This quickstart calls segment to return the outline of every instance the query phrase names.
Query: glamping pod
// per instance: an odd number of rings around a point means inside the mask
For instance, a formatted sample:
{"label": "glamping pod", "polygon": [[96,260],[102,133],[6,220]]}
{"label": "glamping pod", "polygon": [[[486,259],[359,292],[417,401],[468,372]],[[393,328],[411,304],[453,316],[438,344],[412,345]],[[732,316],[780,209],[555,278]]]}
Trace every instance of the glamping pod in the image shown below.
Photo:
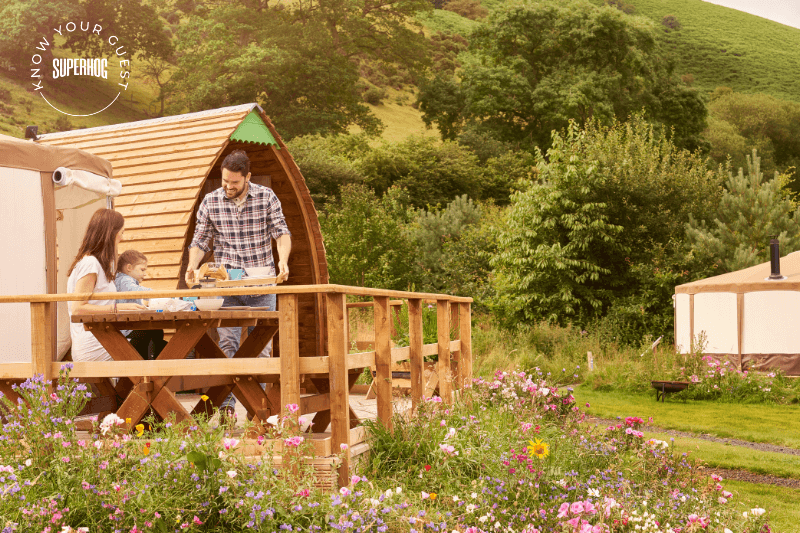
{"label": "glamping pod", "polygon": [[[119,193],[120,183],[111,179],[112,167],[108,161],[85,151],[66,147],[48,146],[0,135],[0,186],[4,192],[0,199],[0,215],[3,231],[0,235],[0,247],[3,259],[0,263],[0,295],[52,294],[66,292],[67,272],[78,251],[90,218],[95,211],[110,204],[110,197]],[[31,321],[30,306],[26,303],[3,304],[0,326],[0,362],[31,362]],[[60,302],[56,308],[57,334],[53,336],[51,350],[61,360],[71,345],[66,302]]]}
{"label": "glamping pod", "polygon": [[794,252],[780,259],[778,276],[775,267],[778,261],[764,263],[745,269],[677,286],[675,290],[675,344],[680,353],[689,353],[693,338],[695,344],[704,339],[704,353],[753,369],[780,369],[788,375],[800,375],[800,301],[800,252]]}
{"label": "glamping pod", "polygon": [[[114,177],[122,183],[122,193],[114,200],[114,208],[126,217],[126,232],[119,251],[135,248],[148,256],[148,279],[142,284],[155,289],[186,288],[183,281],[188,259],[188,248],[193,236],[197,209],[204,196],[221,185],[221,163],[228,154],[237,149],[245,150],[251,161],[252,181],[272,188],[280,200],[292,238],[288,286],[328,283],[327,264],[316,210],[300,171],[269,119],[257,104],[244,105],[142,121],[43,135],[39,142],[53,146],[79,148],[108,160],[112,164]],[[300,354],[304,356],[324,355],[326,340],[322,298],[318,295],[299,295],[299,320]]]}

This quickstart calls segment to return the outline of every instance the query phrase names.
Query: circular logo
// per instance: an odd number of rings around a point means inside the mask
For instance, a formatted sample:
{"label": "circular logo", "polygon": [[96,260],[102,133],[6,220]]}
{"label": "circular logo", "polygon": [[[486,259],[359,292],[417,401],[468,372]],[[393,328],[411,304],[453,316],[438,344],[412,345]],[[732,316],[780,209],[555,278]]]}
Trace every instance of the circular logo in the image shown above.
{"label": "circular logo", "polygon": [[[34,50],[31,59],[31,76],[34,89],[50,107],[63,114],[76,117],[83,117],[97,114],[107,109],[128,89],[130,78],[130,55],[117,36],[104,33],[101,25],[83,21],[77,23],[70,21],[53,29],[57,35],[51,43],[45,36],[41,38]],[[65,40],[75,36],[90,44],[89,49],[93,50],[93,57],[75,57],[66,49],[59,49],[54,42]],[[55,105],[53,95],[57,92],[68,94],[78,92],[77,99],[80,103],[76,107],[88,107],[90,112],[70,112]],[[66,103],[60,107],[69,107]]]}

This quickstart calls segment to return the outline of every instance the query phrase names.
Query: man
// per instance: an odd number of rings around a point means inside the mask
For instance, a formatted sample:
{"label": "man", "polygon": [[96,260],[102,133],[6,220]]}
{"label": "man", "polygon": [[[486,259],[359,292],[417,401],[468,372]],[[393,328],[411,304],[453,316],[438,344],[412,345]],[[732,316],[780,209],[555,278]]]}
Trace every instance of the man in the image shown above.
{"label": "man", "polygon": [[[194,237],[190,245],[187,269],[185,278],[187,285],[191,286],[196,283],[194,275],[213,238],[214,248],[214,261],[227,269],[246,269],[254,267],[266,267],[271,269],[271,275],[275,274],[271,240],[276,239],[278,255],[278,282],[285,281],[289,276],[288,261],[291,250],[291,235],[285,221],[280,202],[271,189],[251,182],[250,163],[245,151],[237,150],[228,155],[222,162],[222,187],[206,195],[198,210]],[[245,296],[228,296],[224,298],[223,306],[239,306],[266,307],[270,310],[275,310],[276,298],[274,294]],[[241,335],[241,328],[218,328],[220,349],[230,358],[238,351]],[[224,414],[232,415],[235,404],[234,396],[230,394],[221,407]],[[258,357],[271,357],[269,344]]]}

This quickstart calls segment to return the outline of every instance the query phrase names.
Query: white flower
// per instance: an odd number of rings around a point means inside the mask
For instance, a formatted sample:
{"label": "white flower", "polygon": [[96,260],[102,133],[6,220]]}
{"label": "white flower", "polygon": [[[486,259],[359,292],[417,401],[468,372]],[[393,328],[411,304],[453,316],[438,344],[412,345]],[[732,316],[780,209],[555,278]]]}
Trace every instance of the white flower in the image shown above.
{"label": "white flower", "polygon": [[28,467],[32,465],[32,461],[31,459],[27,459],[24,464]]}
{"label": "white flower", "polygon": [[592,497],[596,497],[596,498],[600,497],[600,494],[598,489],[589,489],[588,492],[588,496]]}
{"label": "white flower", "polygon": [[237,473],[235,470],[231,470],[226,472],[227,476],[232,479],[236,477]]}
{"label": "white flower", "polygon": [[486,515],[484,515],[480,517],[479,520],[481,523],[485,523],[488,519],[488,516]]}
{"label": "white flower", "polygon": [[546,396],[550,393],[550,389],[548,388],[543,388],[539,391],[542,396]]}
{"label": "white flower", "polygon": [[401,494],[402,490],[402,487],[398,486],[395,490],[396,494]]}
{"label": "white flower", "polygon": [[723,533],[733,533],[730,529],[726,528],[725,527]]}
{"label": "white flower", "polygon": [[456,495],[455,494],[452,498],[454,503],[458,502],[459,501],[459,497]]}
{"label": "white flower", "polygon": [[378,506],[381,502],[379,500],[372,498],[369,501],[372,506],[374,507]]}
{"label": "white flower", "polygon": [[445,439],[448,439],[455,436],[456,432],[455,428],[450,427]]}
{"label": "white flower", "polygon": [[386,498],[391,498],[393,495],[394,494],[392,490],[391,489],[387,489],[385,493]]}
{"label": "white flower", "polygon": [[764,514],[766,512],[765,509],[761,508],[754,508],[750,511],[753,516],[760,516]]}
{"label": "white flower", "polygon": [[121,425],[125,423],[125,421],[112,412],[104,418],[100,425],[101,432],[103,435],[107,434],[110,430],[112,426],[117,425]]}
{"label": "white flower", "polygon": [[476,505],[472,504],[468,504],[466,507],[466,512],[468,513],[472,513],[477,507]]}
{"label": "white flower", "polygon": [[471,494],[471,498],[476,499],[477,497],[477,493],[473,492]]}

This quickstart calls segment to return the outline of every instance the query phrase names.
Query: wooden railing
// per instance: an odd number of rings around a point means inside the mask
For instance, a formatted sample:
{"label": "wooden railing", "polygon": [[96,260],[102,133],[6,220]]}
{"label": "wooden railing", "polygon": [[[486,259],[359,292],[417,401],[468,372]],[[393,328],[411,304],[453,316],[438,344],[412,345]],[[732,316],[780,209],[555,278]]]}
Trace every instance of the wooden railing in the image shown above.
{"label": "wooden railing", "polygon": [[[452,403],[454,390],[470,385],[472,374],[471,318],[471,298],[336,285],[310,285],[190,290],[157,290],[146,293],[148,298],[174,298],[190,296],[214,296],[276,294],[278,302],[280,357],[276,359],[259,359],[75,362],[71,375],[78,378],[259,375],[280,382],[280,405],[297,404],[309,412],[330,408],[331,439],[330,446],[333,453],[346,449],[339,473],[339,484],[348,484],[351,435],[349,396],[350,370],[373,366],[377,369],[374,385],[376,391],[378,420],[391,429],[393,411],[392,396],[392,362],[410,360],[412,410],[416,410],[423,399],[424,356],[437,354],[440,398],[446,403]],[[32,362],[0,364],[0,380],[23,380],[40,373],[47,382],[57,376],[62,363],[55,361],[53,346],[55,303],[63,301],[114,300],[141,298],[142,292],[115,293],[0,296],[0,303],[30,303]],[[327,334],[327,356],[300,357],[297,294],[318,294],[325,299]],[[347,295],[372,298],[374,317],[374,351],[350,353],[347,314]],[[397,300],[407,300],[409,320],[409,347],[392,348],[391,341],[393,323],[390,308],[397,305]],[[300,397],[300,374],[328,374],[329,389],[325,403]],[[435,302],[437,319],[437,342],[425,345],[423,341],[422,301]],[[451,323],[457,321],[456,339],[451,339]]]}

